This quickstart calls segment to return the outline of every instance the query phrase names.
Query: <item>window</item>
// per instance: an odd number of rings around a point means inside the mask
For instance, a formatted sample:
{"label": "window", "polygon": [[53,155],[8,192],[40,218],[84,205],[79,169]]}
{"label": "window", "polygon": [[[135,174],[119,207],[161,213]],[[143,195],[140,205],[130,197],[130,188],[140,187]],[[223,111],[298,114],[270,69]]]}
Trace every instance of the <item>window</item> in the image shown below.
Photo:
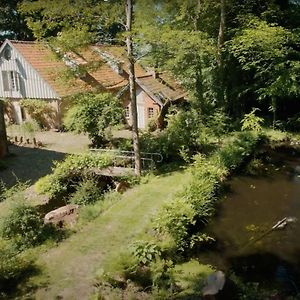
{"label": "window", "polygon": [[10,60],[11,58],[11,49],[8,47],[7,46],[3,52],[3,55],[6,60]]}
{"label": "window", "polygon": [[6,91],[19,91],[19,76],[18,72],[14,71],[2,71],[3,87],[5,92]]}
{"label": "window", "polygon": [[153,118],[154,116],[154,108],[150,107],[148,109],[148,118]]}
{"label": "window", "polygon": [[128,119],[130,118],[130,110],[129,106],[126,106],[125,109],[125,118]]}

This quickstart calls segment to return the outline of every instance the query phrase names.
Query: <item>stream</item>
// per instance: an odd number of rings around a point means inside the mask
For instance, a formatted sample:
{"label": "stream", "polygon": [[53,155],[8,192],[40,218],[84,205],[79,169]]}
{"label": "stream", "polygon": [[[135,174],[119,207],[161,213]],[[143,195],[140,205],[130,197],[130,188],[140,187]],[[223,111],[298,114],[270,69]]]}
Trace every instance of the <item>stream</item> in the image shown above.
{"label": "stream", "polygon": [[[239,176],[232,179],[229,183],[228,190],[218,208],[218,214],[208,227],[207,232],[216,239],[215,245],[199,255],[199,260],[213,265],[222,270],[233,272],[248,282],[257,282],[262,286],[283,291],[288,295],[297,295],[300,291],[300,157],[291,151],[278,151],[266,154],[269,157],[264,157],[268,163],[263,165],[263,171],[260,175],[252,176]],[[273,226],[285,217],[292,218],[278,228],[272,230]]]}

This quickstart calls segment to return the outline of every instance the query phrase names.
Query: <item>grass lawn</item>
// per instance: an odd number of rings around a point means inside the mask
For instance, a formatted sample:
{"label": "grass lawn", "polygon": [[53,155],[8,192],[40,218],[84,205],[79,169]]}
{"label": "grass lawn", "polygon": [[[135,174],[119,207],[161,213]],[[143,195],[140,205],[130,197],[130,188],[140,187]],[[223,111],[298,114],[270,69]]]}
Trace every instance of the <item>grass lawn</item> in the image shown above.
{"label": "grass lawn", "polygon": [[152,216],[163,203],[169,200],[188,183],[190,177],[188,171],[180,171],[157,177],[151,178],[148,183],[139,185],[128,191],[121,196],[121,200],[113,205],[101,215],[83,227],[76,233],[56,247],[49,250],[39,256],[38,263],[42,266],[43,270],[41,274],[32,278],[30,284],[45,285],[36,290],[35,299],[54,299],[57,297],[60,299],[88,299],[89,295],[93,292],[93,286],[95,274],[98,271],[108,262],[114,259],[122,249],[126,248],[133,241],[141,237],[147,228]]}

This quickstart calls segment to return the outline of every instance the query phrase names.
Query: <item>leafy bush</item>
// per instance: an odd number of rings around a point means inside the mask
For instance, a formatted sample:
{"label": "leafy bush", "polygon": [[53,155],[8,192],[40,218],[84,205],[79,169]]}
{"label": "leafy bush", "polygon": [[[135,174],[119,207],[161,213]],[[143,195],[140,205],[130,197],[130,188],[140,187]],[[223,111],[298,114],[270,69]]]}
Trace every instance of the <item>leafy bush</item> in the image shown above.
{"label": "leafy bush", "polygon": [[38,99],[25,99],[20,101],[20,105],[24,108],[33,120],[36,121],[39,127],[45,127],[46,123],[47,117],[51,116],[54,112],[53,108],[49,105],[46,101]]}
{"label": "leafy bush", "polygon": [[159,247],[155,243],[151,242],[139,241],[135,241],[130,247],[131,251],[133,255],[137,260],[139,264],[144,265],[148,265],[158,257],[161,255],[161,251]]}
{"label": "leafy bush", "polygon": [[9,188],[1,181],[0,182],[0,202],[5,200],[13,202],[17,202],[18,201],[23,200],[23,194],[26,188],[28,188],[28,184],[27,182],[23,182],[17,181],[17,183],[13,186]]}
{"label": "leafy bush", "polygon": [[[1,242],[0,245],[0,291],[7,292],[12,289],[13,289],[16,284],[29,273],[35,269],[33,258],[26,254],[17,252],[14,246],[7,243]],[[1,292],[0,293],[1,298]]]}
{"label": "leafy bush", "polygon": [[76,191],[72,196],[70,200],[71,203],[81,205],[85,205],[92,204],[98,200],[102,197],[102,193],[100,188],[96,185],[98,185],[97,181],[96,181],[92,179],[87,179],[80,183],[77,187]]}
{"label": "leafy bush", "polygon": [[66,129],[80,133],[81,132],[87,133],[92,142],[96,146],[101,146],[107,142],[107,134],[109,134],[109,129],[113,126],[121,123],[123,119],[123,109],[120,103],[120,101],[111,94],[107,93],[101,94],[88,94],[84,94],[78,95],[73,98],[74,104],[67,112],[64,119],[64,125]]}
{"label": "leafy bush", "polygon": [[56,162],[53,168],[53,173],[42,178],[35,184],[36,191],[42,194],[47,194],[51,198],[57,197],[59,195],[64,195],[79,182],[83,180],[86,176],[87,172],[94,168],[102,169],[108,166],[112,163],[112,157],[108,155],[99,154],[93,153],[84,153],[86,154],[74,155],[70,155],[62,162]]}
{"label": "leafy bush", "polygon": [[145,152],[158,152],[162,154],[164,158],[164,162],[166,162],[183,159],[182,152],[187,157],[191,158],[196,152],[206,150],[211,141],[208,138],[210,131],[203,123],[196,110],[186,111],[180,110],[174,114],[167,115],[168,126],[164,131],[151,133],[147,132],[143,133],[140,137],[141,150]]}
{"label": "leafy bush", "polygon": [[242,124],[242,130],[252,130],[258,132],[259,132],[262,130],[262,126],[261,125],[263,121],[263,118],[260,117],[255,115],[256,111],[258,111],[257,107],[256,109],[255,107],[250,113],[246,114],[245,115],[241,122]]}
{"label": "leafy bush", "polygon": [[222,109],[217,109],[214,113],[207,118],[207,125],[210,131],[210,134],[217,137],[218,140],[228,132],[228,127],[230,127],[229,118]]}
{"label": "leafy bush", "polygon": [[26,204],[22,202],[14,204],[8,215],[3,218],[1,225],[1,236],[5,239],[9,239],[13,240],[19,249],[22,249],[34,246],[40,244],[47,239],[50,235],[54,233],[54,230],[51,225],[45,225],[40,215],[35,208]]}
{"label": "leafy bush", "polygon": [[192,179],[189,185],[179,197],[173,201],[164,205],[159,213],[154,225],[159,232],[169,234],[173,239],[177,245],[177,249],[182,250],[193,247],[196,242],[206,242],[211,240],[211,238],[202,234],[199,235],[198,232],[214,213],[215,209],[216,195],[222,183],[228,174],[242,163],[251,153],[254,149],[258,141],[259,136],[248,132],[244,132],[235,135],[221,148],[208,158],[202,155],[195,155],[195,161],[191,169],[192,175]]}
{"label": "leafy bush", "polygon": [[180,199],[176,199],[171,202],[164,205],[162,209],[159,213],[155,220],[155,224],[154,225],[157,231],[164,234],[167,233],[171,235],[175,241],[179,249],[183,249],[184,246],[186,246],[187,240],[189,234],[188,230],[191,225],[195,224],[195,218],[196,214],[195,210],[191,204]]}
{"label": "leafy bush", "polygon": [[171,289],[171,290],[175,287],[174,266],[173,262],[170,260],[161,259],[157,259],[157,260],[151,263],[150,268],[152,284],[152,286],[161,289]]}

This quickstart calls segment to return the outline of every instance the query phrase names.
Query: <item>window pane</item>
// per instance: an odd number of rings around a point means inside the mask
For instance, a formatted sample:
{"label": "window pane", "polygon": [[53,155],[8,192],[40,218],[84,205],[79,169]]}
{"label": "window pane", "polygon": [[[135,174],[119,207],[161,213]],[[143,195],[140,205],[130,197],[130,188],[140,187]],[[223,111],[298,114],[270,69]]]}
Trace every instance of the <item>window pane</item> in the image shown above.
{"label": "window pane", "polygon": [[4,91],[9,91],[9,85],[8,76],[8,72],[6,71],[2,71],[3,87]]}

